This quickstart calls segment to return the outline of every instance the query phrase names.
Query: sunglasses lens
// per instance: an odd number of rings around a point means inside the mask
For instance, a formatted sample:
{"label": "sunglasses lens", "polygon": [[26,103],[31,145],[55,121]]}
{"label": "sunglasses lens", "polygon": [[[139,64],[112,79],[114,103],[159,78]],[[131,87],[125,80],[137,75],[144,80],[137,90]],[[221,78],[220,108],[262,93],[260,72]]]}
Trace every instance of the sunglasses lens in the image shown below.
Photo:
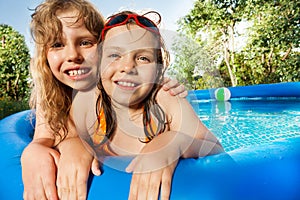
{"label": "sunglasses lens", "polygon": [[128,16],[126,15],[119,15],[115,17],[114,17],[110,20],[106,26],[110,26],[115,25],[122,23],[126,20]]}
{"label": "sunglasses lens", "polygon": [[137,16],[138,21],[142,24],[147,27],[155,27],[155,25],[150,21],[148,19],[141,16]]}
{"label": "sunglasses lens", "polygon": [[148,19],[144,17],[140,16],[137,16],[137,18],[139,22],[140,23],[146,27],[153,29],[154,31],[158,31],[158,29],[155,24]]}
{"label": "sunglasses lens", "polygon": [[155,33],[159,33],[159,31],[155,24],[150,20],[145,17],[136,15],[137,14],[122,14],[113,17],[109,20],[102,31],[101,37],[104,38],[105,32],[109,29],[113,27],[122,25],[126,23],[129,19],[132,19],[136,21],[136,24],[151,31]]}

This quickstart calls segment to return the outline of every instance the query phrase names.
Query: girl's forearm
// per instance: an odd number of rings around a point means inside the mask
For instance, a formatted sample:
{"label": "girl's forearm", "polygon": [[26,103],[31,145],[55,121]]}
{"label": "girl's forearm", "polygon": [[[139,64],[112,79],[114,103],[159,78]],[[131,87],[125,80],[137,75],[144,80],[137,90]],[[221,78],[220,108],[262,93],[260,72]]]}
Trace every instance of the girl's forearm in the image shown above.
{"label": "girl's forearm", "polygon": [[224,152],[224,150],[222,146],[218,140],[213,140],[203,139],[193,138],[193,141],[187,147],[184,151],[183,149],[182,157],[185,158],[193,158],[202,157],[215,154],[222,153]]}
{"label": "girl's forearm", "polygon": [[151,150],[149,147],[147,151],[155,151],[159,153],[160,150],[161,152],[168,151],[172,151],[177,154],[181,157],[186,158],[192,158],[201,157],[209,155],[216,154],[224,152],[224,150],[217,138],[213,136],[209,131],[204,138],[194,138],[186,134],[172,131],[169,131],[162,134],[155,138],[151,142]]}

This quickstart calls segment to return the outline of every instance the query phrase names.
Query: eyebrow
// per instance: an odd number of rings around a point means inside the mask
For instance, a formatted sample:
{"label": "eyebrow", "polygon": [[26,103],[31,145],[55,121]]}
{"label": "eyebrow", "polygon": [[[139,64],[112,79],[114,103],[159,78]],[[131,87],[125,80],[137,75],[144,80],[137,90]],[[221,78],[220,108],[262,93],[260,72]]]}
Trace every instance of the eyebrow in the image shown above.
{"label": "eyebrow", "polygon": [[124,51],[128,52],[135,51],[141,51],[146,52],[153,53],[155,52],[155,48],[138,48],[129,50],[118,46],[108,46],[104,48],[107,50],[111,50]]}
{"label": "eyebrow", "polygon": [[106,48],[104,49],[118,50],[118,51],[123,50],[123,48],[116,46],[102,46]]}

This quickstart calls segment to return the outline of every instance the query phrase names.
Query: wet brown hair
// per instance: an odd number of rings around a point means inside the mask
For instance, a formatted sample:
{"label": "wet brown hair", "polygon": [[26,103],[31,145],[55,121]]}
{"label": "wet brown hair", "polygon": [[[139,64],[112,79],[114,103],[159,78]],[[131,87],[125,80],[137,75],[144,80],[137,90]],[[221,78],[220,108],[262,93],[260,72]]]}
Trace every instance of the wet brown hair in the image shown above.
{"label": "wet brown hair", "polygon": [[[166,48],[165,44],[162,37],[159,32],[158,34],[152,33],[159,42],[159,47],[157,50],[157,76],[154,85],[152,89],[144,100],[143,105],[144,109],[143,114],[143,122],[144,126],[145,138],[140,138],[140,142],[149,142],[157,135],[165,130],[165,114],[162,108],[158,105],[156,100],[156,96],[161,87],[164,73],[166,69],[169,64],[169,53]],[[106,140],[113,138],[113,133],[116,127],[116,122],[117,124],[115,113],[112,107],[110,98],[105,91],[102,84],[101,78],[99,75],[99,81],[97,85],[98,89],[100,90],[100,94],[97,100],[96,110],[98,117],[103,108],[106,122],[109,126],[106,126]],[[151,112],[158,121],[157,128],[156,131],[150,122],[151,120]],[[130,11],[124,11],[115,15],[128,14],[138,14]],[[126,24],[135,24],[135,20],[129,20]],[[152,11],[145,14],[151,13],[158,14],[160,23],[160,14],[154,11]],[[98,123],[100,127],[100,118]],[[101,37],[101,41],[105,40]]]}

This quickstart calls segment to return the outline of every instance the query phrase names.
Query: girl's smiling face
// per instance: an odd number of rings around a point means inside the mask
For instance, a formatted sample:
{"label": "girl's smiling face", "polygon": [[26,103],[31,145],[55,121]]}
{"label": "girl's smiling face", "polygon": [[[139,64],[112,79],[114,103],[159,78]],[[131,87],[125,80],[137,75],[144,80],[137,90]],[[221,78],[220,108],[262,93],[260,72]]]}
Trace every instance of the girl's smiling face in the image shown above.
{"label": "girl's smiling face", "polygon": [[157,69],[157,63],[156,65],[157,58],[158,42],[156,37],[150,32],[134,24],[123,25],[115,27],[107,31],[103,44],[101,63],[101,74],[102,84],[106,92],[112,99],[116,103],[125,106],[136,106],[144,100],[151,90],[156,79]]}
{"label": "girl's smiling face", "polygon": [[57,12],[57,16],[60,20],[62,24],[62,38],[60,38],[52,44],[49,44],[49,48],[47,52],[47,60],[51,70],[54,75],[59,81],[72,88],[76,90],[86,90],[90,89],[95,86],[97,78],[97,71],[99,59],[98,58],[97,44],[97,40],[88,30],[85,26],[82,20],[77,20],[77,11],[73,9],[65,10]]}

